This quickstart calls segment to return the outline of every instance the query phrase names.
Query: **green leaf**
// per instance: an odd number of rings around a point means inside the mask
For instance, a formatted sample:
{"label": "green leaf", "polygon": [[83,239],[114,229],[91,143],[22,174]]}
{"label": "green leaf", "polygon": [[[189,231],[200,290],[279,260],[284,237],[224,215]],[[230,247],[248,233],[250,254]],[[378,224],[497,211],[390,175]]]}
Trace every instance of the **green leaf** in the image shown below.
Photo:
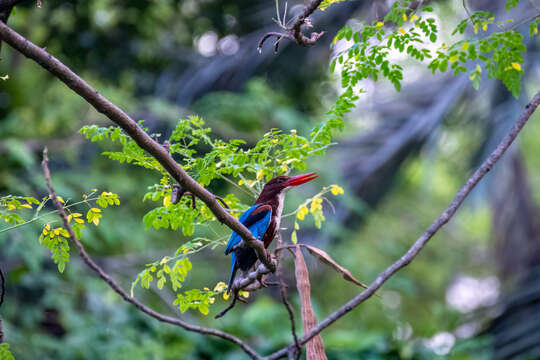
{"label": "green leaf", "polygon": [[157,286],[160,291],[163,287],[166,281],[166,278],[165,277],[161,277],[158,281]]}
{"label": "green leaf", "polygon": [[516,7],[519,2],[519,0],[506,0],[505,9],[507,11],[508,11],[513,8]]}
{"label": "green leaf", "polygon": [[0,360],[15,360],[15,359],[10,350],[10,345],[6,343],[1,343],[0,346]]}
{"label": "green leaf", "polygon": [[209,313],[209,308],[208,304],[200,304],[199,307],[199,311],[204,315],[208,315]]}

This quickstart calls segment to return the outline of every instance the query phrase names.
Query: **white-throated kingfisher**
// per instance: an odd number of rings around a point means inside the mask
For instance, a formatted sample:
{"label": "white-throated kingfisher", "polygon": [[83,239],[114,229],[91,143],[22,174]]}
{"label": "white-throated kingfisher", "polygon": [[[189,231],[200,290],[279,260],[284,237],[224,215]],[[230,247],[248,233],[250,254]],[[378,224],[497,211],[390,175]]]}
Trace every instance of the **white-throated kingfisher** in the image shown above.
{"label": "white-throated kingfisher", "polygon": [[[242,214],[239,220],[252,234],[258,240],[263,242],[265,248],[267,248],[273,240],[279,230],[284,201],[285,193],[293,187],[303,184],[316,178],[315,172],[296,176],[279,176],[274,178],[265,184],[261,193],[258,198],[252,206]],[[225,253],[227,255],[232,252],[232,267],[228,284],[228,292],[230,290],[235,278],[237,270],[247,271],[257,262],[257,256],[254,249],[244,244],[241,237],[237,233],[233,232],[228,242]]]}

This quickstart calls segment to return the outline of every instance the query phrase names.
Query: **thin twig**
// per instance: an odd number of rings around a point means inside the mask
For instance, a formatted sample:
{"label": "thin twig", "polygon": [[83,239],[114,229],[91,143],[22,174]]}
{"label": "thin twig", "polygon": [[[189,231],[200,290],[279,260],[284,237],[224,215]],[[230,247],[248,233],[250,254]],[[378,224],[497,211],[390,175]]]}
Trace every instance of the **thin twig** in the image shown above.
{"label": "thin twig", "polygon": [[223,310],[215,316],[215,319],[218,319],[222,317],[226,314],[235,306],[236,302],[238,299],[238,290],[237,290],[233,292],[232,297],[231,303]]}
{"label": "thin twig", "polygon": [[194,180],[172,157],[164,147],[145,132],[132,118],[102,95],[65,65],[45,50],[32,43],[5,24],[0,22],[0,39],[27,57],[33,60],[60,80],[75,92],[82,97],[99,112],[103,114],[119,126],[143,149],[153,156],[176,181],[181,185],[182,189],[189,191],[203,201],[219,221],[241,236],[248,246],[252,247],[255,251],[259,260],[271,271],[275,271],[275,263],[270,260],[262,243],[256,239],[246,227],[224,209],[213,194]]}
{"label": "thin twig", "polygon": [[240,190],[252,197],[255,198],[259,195],[257,194],[252,193],[254,192],[249,191],[242,187],[238,185],[238,184],[222,174],[218,173],[217,173],[222,179],[228,182],[235,187]]}
{"label": "thin twig", "polygon": [[[456,195],[451,203],[440,216],[427,229],[416,241],[403,256],[378,275],[374,282],[370,284],[368,288],[356,296],[326,318],[320,322],[299,340],[301,344],[304,344],[323,330],[368,299],[391,277],[398,271],[409,264],[413,260],[429,241],[453,216],[473,189],[500,159],[519,134],[522,129],[540,104],[540,91],[536,93],[514,125],[489,156],[466,182]],[[276,352],[265,358],[267,360],[272,360],[287,356],[288,351],[296,345],[291,344],[290,345]]]}
{"label": "thin twig", "polygon": [[226,202],[222,197],[216,195],[216,200],[220,202],[224,208],[229,209],[230,209],[229,205]]}
{"label": "thin twig", "polygon": [[[57,210],[54,210],[40,216],[36,216],[36,215],[31,219],[19,224],[11,226],[6,228],[0,229],[0,234],[6,232],[13,230],[13,229],[27,225],[41,219],[45,217],[47,217],[58,212]],[[93,198],[88,198],[79,202],[70,204],[65,206],[66,207],[63,208],[68,209],[72,207],[98,199],[100,197],[97,197]]]}
{"label": "thin twig", "polygon": [[45,148],[43,155],[42,167],[50,196],[62,220],[64,225],[70,236],[71,241],[75,244],[81,257],[87,266],[97,273],[99,277],[107,283],[111,289],[121,296],[123,300],[133,305],[139,310],[160,321],[181,327],[186,330],[202,334],[212,335],[233,342],[239,346],[253,359],[260,359],[260,356],[248,345],[238,338],[220,330],[193,325],[176,318],[164,315],[153,310],[131,296],[117,284],[115,280],[98,265],[93,260],[86,251],[83,245],[76,236],[68,220],[67,215],[58,199],[54,190],[51,184],[48,162],[47,149]]}
{"label": "thin twig", "polygon": [[291,34],[278,32],[267,32],[259,41],[257,47],[259,53],[260,53],[262,52],[262,48],[265,42],[271,37],[276,37],[276,43],[279,43],[280,40],[284,38],[291,40],[294,40],[294,38]]}
{"label": "thin twig", "polygon": [[468,17],[468,18],[474,27],[475,24],[472,18],[472,16],[470,10],[468,9],[467,0],[462,0],[462,3],[463,7],[465,10]]}

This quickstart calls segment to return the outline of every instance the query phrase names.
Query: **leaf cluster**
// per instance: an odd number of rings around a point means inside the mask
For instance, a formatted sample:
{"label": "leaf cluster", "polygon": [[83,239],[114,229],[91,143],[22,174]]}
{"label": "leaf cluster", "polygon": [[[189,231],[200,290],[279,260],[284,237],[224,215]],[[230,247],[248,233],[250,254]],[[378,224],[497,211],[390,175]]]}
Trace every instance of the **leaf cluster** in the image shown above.
{"label": "leaf cluster", "polygon": [[53,261],[58,267],[59,272],[62,273],[65,269],[66,264],[69,262],[69,252],[70,248],[67,240],[70,236],[66,229],[62,227],[53,228],[48,224],[46,224],[39,238],[39,242],[51,251]]}
{"label": "leaf cluster", "polygon": [[0,346],[0,360],[15,360],[15,359],[10,350],[9,351],[10,345],[6,343],[1,343]]}
{"label": "leaf cluster", "polygon": [[[405,54],[423,64],[430,59],[426,67],[434,72],[445,72],[451,69],[454,76],[462,72],[469,72],[469,77],[473,85],[477,90],[481,77],[482,69],[486,70],[488,78],[499,79],[516,98],[520,94],[523,59],[522,53],[526,51],[522,36],[518,31],[504,28],[502,21],[496,21],[492,13],[487,11],[476,11],[458,24],[450,36],[461,37],[471,25],[474,35],[496,25],[497,29],[482,39],[458,39],[449,45],[443,44],[436,50],[432,50],[432,45],[436,43],[441,34],[435,19],[425,14],[435,11],[431,7],[425,6],[410,12],[410,1],[394,2],[383,22],[375,22],[371,24],[361,23],[361,27],[356,31],[350,26],[343,27],[337,34],[334,40],[334,45],[339,41],[347,43],[347,48],[336,53],[330,67],[332,72],[339,71],[343,91],[331,111],[334,123],[343,123],[343,118],[354,106],[356,95],[363,92],[359,82],[368,78],[377,81],[380,77],[387,78],[397,91],[401,90],[403,78],[403,67],[390,56],[396,52]],[[538,33],[538,18],[529,25],[529,32],[532,37]],[[517,5],[518,0],[509,0],[506,4],[507,11]]]}
{"label": "leaf cluster", "polygon": [[29,209],[33,209],[32,203],[38,205],[41,203],[33,197],[8,195],[6,196],[0,197],[0,220],[4,220],[7,224],[15,225],[24,223],[25,221],[21,215],[12,211],[18,210]]}
{"label": "leaf cluster", "polygon": [[[453,71],[453,75],[469,71],[469,77],[474,87],[478,89],[481,78],[482,69],[486,69],[488,78],[501,80],[514,97],[518,97],[521,89],[521,77],[524,72],[522,68],[523,60],[523,53],[527,50],[523,42],[523,35],[513,29],[500,32],[494,32],[482,39],[464,40],[458,41],[437,51],[437,55],[427,67],[434,73],[438,70],[444,73],[450,67]],[[487,31],[489,25],[493,24],[495,20],[492,12],[480,11],[473,14],[470,20],[473,24],[473,33],[478,33],[480,25],[483,31]],[[456,28],[453,33],[463,34],[468,24],[468,20],[463,20]],[[466,67],[467,63],[476,61],[478,66],[471,70]]]}
{"label": "leaf cluster", "polygon": [[[224,180],[254,197],[261,190],[265,182],[278,175],[288,174],[294,169],[305,170],[306,160],[312,156],[323,153],[331,143],[332,131],[343,126],[330,120],[315,129],[309,138],[301,136],[294,130],[286,132],[271,128],[253,147],[248,147],[245,141],[235,139],[227,141],[215,137],[202,119],[197,116],[191,116],[187,119],[180,120],[167,140],[167,149],[179,162],[186,172],[204,186],[208,186],[217,180]],[[122,150],[102,153],[111,159],[135,165],[158,172],[161,176],[159,183],[150,186],[143,199],[161,203],[145,214],[142,221],[146,228],[180,230],[184,236],[191,236],[196,234],[198,228],[207,228],[217,220],[213,214],[203,202],[193,196],[184,196],[174,203],[172,201],[174,179],[150,156],[118,128],[114,127],[103,128],[95,126],[86,126],[80,130],[84,136],[92,141],[110,141],[121,144]],[[207,247],[212,249],[225,244],[226,237],[211,239],[199,236],[180,246],[175,255],[149,264],[138,275],[132,284],[132,292],[138,283],[147,290],[155,279],[159,290],[169,282],[173,291],[177,293],[175,304],[180,310],[197,309],[204,314],[208,314],[208,307],[216,291],[193,289],[178,293],[188,273],[193,268],[188,256]],[[223,197],[223,202],[228,206],[231,213],[239,216],[249,205],[240,201],[234,194],[230,193]],[[312,212],[319,227],[324,219],[322,212],[322,197],[312,201]],[[101,214],[92,210],[89,214],[88,222],[99,221]],[[98,200],[98,204],[107,205],[116,200],[109,196]],[[328,192],[330,188],[325,188],[323,192]],[[154,138],[161,137],[155,133]]]}

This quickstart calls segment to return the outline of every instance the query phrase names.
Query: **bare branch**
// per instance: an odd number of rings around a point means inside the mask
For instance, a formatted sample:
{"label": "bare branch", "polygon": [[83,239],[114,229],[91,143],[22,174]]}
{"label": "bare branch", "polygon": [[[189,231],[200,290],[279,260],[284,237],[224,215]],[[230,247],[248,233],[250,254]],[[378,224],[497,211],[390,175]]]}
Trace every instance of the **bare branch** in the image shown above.
{"label": "bare branch", "polygon": [[255,271],[253,271],[247,275],[238,279],[235,279],[231,287],[231,292],[238,290],[253,291],[263,287],[260,282],[252,287],[253,283],[260,279],[265,275],[270,273],[269,269],[263,264],[259,264]]}
{"label": "bare branch", "polygon": [[315,44],[319,38],[323,36],[324,32],[316,33],[318,32],[312,32],[308,38],[302,31],[302,26],[312,27],[309,17],[319,6],[322,2],[322,0],[311,0],[305,5],[301,14],[299,15],[291,26],[287,28],[285,33],[275,32],[269,32],[264,35],[259,42],[257,48],[261,53],[264,42],[271,37],[276,37],[276,41],[274,45],[274,52],[277,52],[279,43],[284,38],[295,41],[302,46],[307,46]]}
{"label": "bare branch", "polygon": [[216,319],[218,319],[222,317],[230,311],[235,305],[237,300],[239,299],[238,294],[238,290],[237,290],[232,293],[232,299],[229,305],[223,310],[214,317]]}
{"label": "bare branch", "polygon": [[43,49],[30,42],[5,24],[0,22],[0,38],[22,54],[36,62],[41,66],[59,79],[75,92],[82,97],[98,111],[106,116],[120,127],[143,149],[153,156],[184,189],[192,193],[204,202],[220,222],[226,225],[241,236],[244,241],[255,250],[258,258],[271,272],[275,271],[275,264],[267,255],[266,250],[261,242],[254,238],[250,231],[233,216],[228,213],[220,204],[215,195],[199,184],[180,167],[163,146],[153,139],[127,114],[108,100],[60,61]]}
{"label": "bare branch", "polygon": [[75,244],[78,249],[79,254],[88,267],[98,274],[98,276],[108,284],[110,288],[122,297],[122,299],[136,307],[137,309],[158,320],[167,323],[178,326],[186,330],[202,334],[211,335],[230,341],[241,347],[252,359],[260,359],[260,356],[249,346],[237,337],[220,330],[193,325],[176,318],[164,315],[153,310],[131,296],[117,284],[115,280],[98,265],[93,260],[86,251],[83,245],[76,236],[69,222],[65,211],[58,199],[54,190],[51,184],[48,162],[47,149],[45,148],[43,155],[42,167],[45,177],[47,187],[49,191],[50,197],[60,216],[66,229],[70,236],[71,241]]}
{"label": "bare branch", "polygon": [[295,40],[293,36],[290,34],[283,33],[277,32],[268,32],[260,39],[257,46],[257,50],[260,52],[258,53],[262,52],[262,48],[265,41],[272,37],[276,37],[276,40],[274,44],[274,52],[277,54],[279,41],[284,38],[291,40]]}
{"label": "bare branch", "polygon": [[[404,255],[380,274],[375,280],[367,289],[356,296],[333,313],[319,323],[300,339],[300,343],[304,344],[323,330],[368,299],[391,277],[398,271],[409,264],[413,260],[429,241],[454,215],[469,194],[482,179],[500,159],[516,138],[527,122],[540,104],[540,90],[534,96],[516,122],[507,134],[500,142],[490,155],[472,175],[466,182],[456,195],[451,203],[440,216],[427,229],[416,241]],[[265,358],[267,360],[278,359],[287,355],[288,351],[296,345],[292,344],[278,351]]]}

